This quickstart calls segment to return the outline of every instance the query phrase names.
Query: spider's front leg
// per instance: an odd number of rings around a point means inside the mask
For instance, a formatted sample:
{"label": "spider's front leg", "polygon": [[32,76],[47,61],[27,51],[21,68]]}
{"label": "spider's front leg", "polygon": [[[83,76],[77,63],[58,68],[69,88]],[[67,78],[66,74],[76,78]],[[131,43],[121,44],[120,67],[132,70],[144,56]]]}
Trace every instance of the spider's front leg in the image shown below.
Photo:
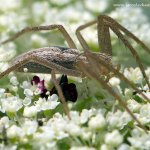
{"label": "spider's front leg", "polygon": [[0,73],[0,79],[4,76],[8,74],[13,71],[17,70],[21,68],[23,69],[24,65],[29,64],[27,63],[34,62],[35,64],[39,64],[45,67],[50,69],[52,74],[52,79],[56,88],[61,101],[63,106],[63,108],[65,112],[69,119],[70,119],[69,109],[64,97],[64,96],[58,82],[57,81],[55,75],[55,71],[57,71],[61,73],[67,74],[68,73],[72,74],[73,72],[70,70],[56,64],[50,61],[43,59],[40,57],[36,55],[30,54],[32,55],[26,55],[20,59],[16,61],[13,65],[4,71],[5,72]]}
{"label": "spider's front leg", "polygon": [[76,46],[72,39],[66,30],[62,25],[54,24],[52,25],[38,26],[30,27],[26,27],[9,38],[1,42],[0,41],[0,45],[6,44],[7,43],[13,41],[26,33],[30,32],[45,31],[58,29],[60,31],[64,38],[66,40],[69,47],[72,48],[76,49]]}

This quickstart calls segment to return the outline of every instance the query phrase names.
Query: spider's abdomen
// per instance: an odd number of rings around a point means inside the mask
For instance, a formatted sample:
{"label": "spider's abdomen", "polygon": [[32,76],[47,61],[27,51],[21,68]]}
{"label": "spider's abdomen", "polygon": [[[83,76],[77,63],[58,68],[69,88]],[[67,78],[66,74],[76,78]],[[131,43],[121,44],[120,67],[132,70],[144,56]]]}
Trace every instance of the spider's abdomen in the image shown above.
{"label": "spider's abdomen", "polygon": [[[19,56],[12,62],[15,63],[16,63],[21,60],[19,59],[26,58],[27,58],[31,56],[38,57],[43,60],[45,60],[52,63],[56,64],[65,68],[74,70],[74,63],[76,59],[79,54],[79,51],[74,49],[72,49],[61,47],[45,47],[43,48],[36,49],[32,51],[30,51]],[[20,68],[16,70],[23,73],[24,68],[27,68],[28,70],[28,72],[35,73],[51,73],[51,68],[49,68],[40,64],[41,63],[34,62],[31,58],[28,62]]]}

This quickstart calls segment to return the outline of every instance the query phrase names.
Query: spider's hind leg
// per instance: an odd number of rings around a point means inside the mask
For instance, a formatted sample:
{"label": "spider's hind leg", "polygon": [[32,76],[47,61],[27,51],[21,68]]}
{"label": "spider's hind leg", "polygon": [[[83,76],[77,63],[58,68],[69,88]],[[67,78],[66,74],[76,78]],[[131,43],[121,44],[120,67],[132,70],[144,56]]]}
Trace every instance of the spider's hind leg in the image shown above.
{"label": "spider's hind leg", "polygon": [[[147,129],[145,127],[136,117],[130,110],[127,106],[126,102],[125,102],[119,94],[115,92],[111,86],[107,84],[107,82],[101,79],[99,70],[95,65],[96,63],[96,66],[102,66],[111,71],[121,79],[129,84],[132,88],[137,90],[139,94],[146,97],[138,88],[127,79],[125,78],[123,74],[119,73],[119,71],[111,66],[112,65],[107,64],[104,60],[100,59],[98,56],[94,55],[90,52],[88,52],[87,51],[86,56],[89,60],[89,65],[87,65],[86,63],[82,62],[79,63],[78,66],[86,75],[94,79],[100,83],[102,87],[108,91],[119,103],[131,116],[138,124],[140,128],[141,127],[147,134]],[[89,71],[89,66],[90,66],[91,69]]]}

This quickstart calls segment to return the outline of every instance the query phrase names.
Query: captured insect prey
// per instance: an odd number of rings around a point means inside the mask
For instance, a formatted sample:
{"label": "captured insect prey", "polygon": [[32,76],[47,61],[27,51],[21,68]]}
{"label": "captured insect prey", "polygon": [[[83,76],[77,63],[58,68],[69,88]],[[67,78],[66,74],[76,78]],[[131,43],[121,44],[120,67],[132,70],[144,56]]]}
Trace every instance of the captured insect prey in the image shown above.
{"label": "captured insect prey", "polygon": [[[62,75],[60,79],[59,84],[60,86],[66,101],[69,101],[76,102],[78,95],[76,87],[77,86],[73,83],[68,83],[68,80],[67,75]],[[59,95],[58,94],[58,93],[55,87],[55,86],[50,90],[47,89],[44,84],[45,81],[43,80],[39,80],[41,79],[37,76],[34,76],[31,81],[32,86],[33,84],[37,86],[38,90],[40,93],[40,97],[45,98],[47,99],[49,95],[49,94],[46,93],[50,93],[50,95],[55,94]]]}
{"label": "captured insect prey", "polygon": [[[77,86],[73,83],[69,83],[68,85],[68,80],[67,75],[62,75],[61,79],[60,80],[59,84],[61,88],[66,101],[69,101],[76,102],[78,95],[76,87]],[[56,91],[55,85],[50,92],[50,95],[54,94],[58,94],[57,89]]]}

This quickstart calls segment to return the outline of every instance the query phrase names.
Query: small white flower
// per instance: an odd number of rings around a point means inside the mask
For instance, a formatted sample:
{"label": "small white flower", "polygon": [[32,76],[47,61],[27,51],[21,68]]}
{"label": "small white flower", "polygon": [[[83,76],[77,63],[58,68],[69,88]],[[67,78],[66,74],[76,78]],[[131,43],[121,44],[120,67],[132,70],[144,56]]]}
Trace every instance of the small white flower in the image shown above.
{"label": "small white flower", "polygon": [[59,6],[67,4],[69,1],[70,0],[60,0],[54,1],[56,0],[51,0],[51,2],[57,5],[61,5]]}
{"label": "small white flower", "polygon": [[12,76],[10,79],[10,83],[15,86],[19,84],[18,80],[17,80],[16,76]]}
{"label": "small white flower", "polygon": [[150,118],[150,104],[149,103],[144,105],[143,105],[140,110],[140,114],[144,116],[149,116]]}
{"label": "small white flower", "polygon": [[23,129],[15,125],[12,125],[11,127],[7,129],[7,134],[8,138],[20,138],[24,137],[25,133],[24,133]]}
{"label": "small white flower", "polygon": [[36,116],[38,111],[36,106],[31,106],[29,107],[25,107],[24,109],[23,116],[28,117],[32,117]]}
{"label": "small white flower", "polygon": [[82,128],[82,133],[81,137],[85,140],[90,140],[92,135],[92,131],[89,130],[89,128]]}
{"label": "small white flower", "polygon": [[109,112],[107,115],[107,117],[108,123],[111,128],[116,128],[120,122],[120,118],[119,118],[117,114],[116,116],[116,113]]}
{"label": "small white flower", "polygon": [[109,82],[111,85],[112,86],[118,86],[120,83],[120,79],[116,78],[117,77],[112,77],[109,81]]}
{"label": "small white flower", "polygon": [[26,74],[28,72],[28,68],[23,68],[23,70]]}
{"label": "small white flower", "polygon": [[26,97],[30,97],[29,98],[33,96],[33,92],[29,89],[25,89],[24,91],[24,95],[25,93]]}
{"label": "small white flower", "polygon": [[9,145],[11,144],[7,145],[5,143],[1,143],[0,145],[0,149],[3,150],[16,150],[17,149],[17,145]]}
{"label": "small white flower", "polygon": [[38,132],[35,132],[33,135],[33,140],[35,141],[37,145],[41,145],[45,144],[49,142],[50,142],[54,141],[52,140],[55,139],[55,134],[53,130],[50,129],[52,128],[45,126],[44,126],[39,129],[42,131]]}
{"label": "small white flower", "polygon": [[126,88],[125,89],[124,93],[127,99],[131,98],[133,95],[133,90]]}
{"label": "small white flower", "polygon": [[62,132],[64,131],[59,130],[59,131],[54,134],[56,134],[56,138],[59,140],[64,138],[69,137],[68,133]]}
{"label": "small white flower", "polygon": [[[8,63],[4,62],[0,62],[0,72],[2,72],[6,70],[8,67],[9,69],[9,67]],[[0,61],[3,61],[1,59],[0,57]]]}
{"label": "small white flower", "polygon": [[30,97],[25,97],[23,101],[23,105],[26,106],[30,105],[32,101]]}
{"label": "small white flower", "polygon": [[24,120],[26,121],[22,124],[22,128],[27,135],[30,135],[36,132],[38,125],[37,121],[33,120],[34,121],[28,120]]}
{"label": "small white flower", "polygon": [[97,150],[94,148],[85,146],[75,147],[76,146],[70,148],[72,149],[69,150]]}
{"label": "small white flower", "polygon": [[141,123],[146,124],[146,123],[150,123],[150,104],[149,103],[144,105],[143,105],[140,110],[140,113],[139,116],[140,114],[139,119],[141,122]]}
{"label": "small white flower", "polygon": [[6,116],[5,116],[1,118],[0,121],[0,125],[5,125],[6,128],[9,124],[9,118]]}
{"label": "small white flower", "polygon": [[66,125],[66,130],[70,135],[74,136],[78,136],[82,134],[80,126],[77,125],[71,122]]}
{"label": "small white flower", "polygon": [[70,113],[71,119],[72,122],[76,124],[80,124],[80,117],[79,112],[75,111],[71,111]]}
{"label": "small white flower", "polygon": [[[35,17],[36,20],[34,21],[39,21],[41,17],[45,16],[43,15],[46,14],[48,11],[49,7],[48,6],[48,2],[44,1],[46,2],[34,2],[32,5],[32,12],[34,16],[35,14],[36,18]],[[39,10],[38,12],[36,11]]]}
{"label": "small white flower", "polygon": [[105,127],[106,123],[106,121],[104,117],[102,116],[104,115],[98,114],[96,116],[91,118],[88,123],[88,126],[92,129],[96,130],[103,129]]}
{"label": "small white flower", "polygon": [[133,129],[131,133],[132,136],[128,138],[128,140],[133,148],[135,149],[148,150],[150,149],[150,138],[149,134],[147,134],[142,130],[137,129]]}
{"label": "small white flower", "polygon": [[100,12],[104,12],[108,6],[108,2],[104,0],[98,1],[100,0],[91,0],[93,1],[89,0],[86,0],[85,3],[86,6],[89,10],[100,13]]}
{"label": "small white flower", "polygon": [[51,127],[53,131],[55,131],[58,136],[59,136],[59,132],[65,132],[66,134],[65,129],[66,131],[66,127],[68,123],[68,121],[63,118],[61,114],[57,113],[55,114],[54,114],[53,118],[49,119],[47,123],[48,124],[46,125]]}
{"label": "small white flower", "polygon": [[47,110],[54,109],[61,103],[59,102],[58,101],[58,96],[55,94],[51,95],[53,96],[49,96],[47,100],[44,98],[39,98],[38,102],[37,100],[35,106],[37,107],[38,111],[43,110]]}
{"label": "small white flower", "polygon": [[118,149],[119,150],[130,150],[130,146],[126,144],[121,144]]}
{"label": "small white flower", "polygon": [[127,101],[128,108],[133,112],[138,112],[141,107],[141,105],[139,103],[132,99],[131,99]]}
{"label": "small white flower", "polygon": [[7,128],[9,127],[9,122],[10,122],[8,117],[4,116],[6,117],[2,117],[0,120],[0,134],[2,132],[4,127]]}
{"label": "small white flower", "polygon": [[0,88],[0,96],[1,98],[4,94],[6,90],[2,88]]}
{"label": "small white flower", "polygon": [[11,11],[9,10],[15,10],[17,7],[18,9],[21,4],[21,1],[17,0],[8,0],[10,1],[1,0],[1,2],[0,7],[2,11],[9,11],[7,10]]}
{"label": "small white flower", "polygon": [[85,109],[83,109],[80,115],[80,123],[83,124],[87,122],[89,118],[90,114],[89,116],[89,110]]}
{"label": "small white flower", "polygon": [[115,91],[116,92],[120,94],[121,92],[122,94],[122,90],[120,86],[120,79],[116,78],[117,77],[112,77],[109,81],[109,83],[113,88]]}
{"label": "small white flower", "polygon": [[111,150],[113,149],[108,146],[109,145],[104,144],[102,145],[101,146],[100,150]]}
{"label": "small white flower", "polygon": [[148,67],[145,71],[146,74],[149,79],[150,82],[150,67]]}
{"label": "small white flower", "polygon": [[142,83],[143,76],[142,75],[141,70],[137,67],[138,68],[133,69],[135,68],[126,68],[124,71],[124,73],[125,77],[131,81],[136,84],[139,83],[137,84]]}
{"label": "small white flower", "polygon": [[119,146],[123,141],[123,137],[122,136],[119,132],[118,130],[115,130],[110,133],[107,133],[105,137],[105,143],[112,146],[113,147]]}
{"label": "small white flower", "polygon": [[23,104],[22,106],[22,102],[18,97],[14,96],[15,97],[10,97],[1,99],[2,107],[6,112],[12,112],[13,113],[17,111],[21,108],[22,108]]}
{"label": "small white flower", "polygon": [[119,110],[115,112],[116,113],[110,112],[107,114],[107,121],[109,125],[110,128],[116,128],[116,127],[120,129],[121,129],[126,125],[132,120],[130,115],[126,112],[122,112]]}
{"label": "small white flower", "polygon": [[41,89],[37,88],[36,88],[34,92],[34,95],[40,95],[42,93]]}
{"label": "small white flower", "polygon": [[10,89],[15,92],[19,91],[18,90],[18,86],[10,86]]}
{"label": "small white flower", "polygon": [[22,85],[20,85],[21,88],[26,89],[30,89],[31,87],[31,83],[27,81],[23,81]]}
{"label": "small white flower", "polygon": [[48,103],[50,107],[48,108],[51,109],[55,109],[58,105],[59,104],[61,103],[59,102],[58,101],[58,96],[56,94],[52,94],[54,95],[49,96],[47,100]]}

